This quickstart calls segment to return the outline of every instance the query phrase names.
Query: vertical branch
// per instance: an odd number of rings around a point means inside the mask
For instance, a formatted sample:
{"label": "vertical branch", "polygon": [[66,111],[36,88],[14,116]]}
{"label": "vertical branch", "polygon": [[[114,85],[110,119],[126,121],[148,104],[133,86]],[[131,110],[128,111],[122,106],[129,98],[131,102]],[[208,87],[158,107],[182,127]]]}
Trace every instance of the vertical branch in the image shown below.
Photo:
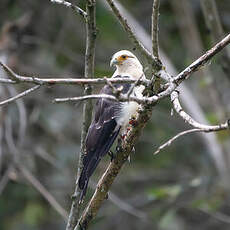
{"label": "vertical branch", "polygon": [[[201,2],[202,10],[204,15],[205,21],[207,26],[210,31],[213,43],[213,44],[220,40],[224,37],[224,31],[221,23],[216,4],[215,0],[202,0]],[[230,56],[227,50],[223,50],[222,54],[221,55],[221,61],[220,63],[227,77],[229,78],[230,74]]]}
{"label": "vertical branch", "polygon": [[[153,0],[152,13],[151,19],[152,19],[151,35],[152,45],[152,53],[159,61],[159,49],[158,32],[159,31],[158,24],[158,20],[159,12],[160,0]],[[157,93],[159,91],[162,78],[161,80],[158,76],[159,75],[155,75],[154,78],[154,86],[153,88],[155,93]]]}
{"label": "vertical branch", "polygon": [[158,24],[159,8],[160,4],[160,0],[153,0],[152,13],[152,26],[151,30],[152,44],[152,52],[155,57],[159,58],[159,53],[158,48],[159,50],[158,35],[159,29]]}
{"label": "vertical branch", "polygon": [[[72,197],[73,199],[66,230],[73,230],[78,223],[80,208],[79,200],[79,196],[80,192],[78,186],[78,179],[81,171],[83,167],[83,160],[85,145],[85,140],[89,126],[91,121],[92,113],[92,104],[91,100],[87,100],[83,106],[83,117],[81,137],[81,146],[78,165],[76,185],[74,194]],[[86,42],[85,65],[85,78],[94,78],[94,65],[95,51],[96,29],[96,0],[86,0],[86,11],[87,15],[86,20]],[[84,91],[84,95],[89,95],[92,91],[92,86],[86,84]]]}

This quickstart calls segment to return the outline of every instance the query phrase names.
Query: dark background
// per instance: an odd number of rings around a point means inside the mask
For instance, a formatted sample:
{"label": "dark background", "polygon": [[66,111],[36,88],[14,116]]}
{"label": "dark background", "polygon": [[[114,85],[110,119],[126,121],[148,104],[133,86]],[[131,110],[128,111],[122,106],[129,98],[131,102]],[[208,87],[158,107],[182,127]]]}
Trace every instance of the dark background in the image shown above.
{"label": "dark background", "polygon": [[[228,170],[224,175],[220,175],[217,165],[218,157],[214,159],[210,153],[210,148],[201,134],[193,134],[182,137],[157,155],[152,155],[158,146],[179,132],[189,128],[176,114],[171,115],[171,104],[167,98],[154,108],[152,119],[147,125],[136,147],[136,151],[131,157],[131,163],[126,163],[111,189],[110,199],[106,201],[90,229],[116,229],[209,230],[226,230],[230,228],[230,203]],[[5,230],[18,229],[28,230],[65,229],[65,221],[38,190],[41,186],[32,186],[31,181],[38,180],[52,195],[65,210],[69,212],[72,194],[74,189],[80,140],[82,113],[82,104],[53,104],[52,100],[56,97],[78,96],[82,94],[82,88],[77,86],[44,87],[24,98],[19,104],[14,103],[0,109],[0,229]],[[73,77],[80,78],[84,76],[85,28],[83,19],[70,9],[46,1],[26,0],[22,1],[10,0],[0,0],[0,25],[2,29],[0,43],[0,58],[7,58],[7,64],[18,73],[30,76],[49,77]],[[213,45],[210,33],[205,24],[199,0],[162,0],[160,10],[160,46],[167,55],[177,70],[181,71]],[[206,119],[213,124],[224,122],[230,117],[230,77],[223,73],[218,55],[197,74],[193,75],[186,83],[195,101],[199,104]],[[134,48],[112,12],[107,10],[102,1],[97,2],[97,23],[98,33],[96,46],[95,77],[111,76],[114,70],[109,67],[110,58],[117,50]],[[146,31],[150,34],[152,1],[125,0],[120,2],[134,17]],[[229,155],[230,151],[229,131],[221,131],[213,135],[217,146],[222,154],[227,168],[229,167]],[[225,33],[230,32],[230,7],[229,0],[216,1]],[[111,159],[105,156],[92,178],[92,184],[87,194],[86,203],[94,191],[95,185]],[[11,164],[16,152],[11,149],[15,145],[19,163],[35,177],[31,180],[26,178],[20,169]],[[10,97],[10,89],[5,85],[0,85],[0,100]],[[27,83],[13,87],[19,92],[29,87]],[[72,1],[84,9],[85,1]],[[26,114],[20,113],[20,108],[25,110]],[[211,76],[206,76],[208,67]],[[8,179],[3,186],[3,178]],[[10,143],[9,134],[14,143]],[[187,9],[186,14],[180,13]],[[187,21],[195,26],[188,25]],[[190,33],[195,36],[188,37]],[[26,126],[25,132],[22,124]],[[4,73],[0,72],[2,78]]]}

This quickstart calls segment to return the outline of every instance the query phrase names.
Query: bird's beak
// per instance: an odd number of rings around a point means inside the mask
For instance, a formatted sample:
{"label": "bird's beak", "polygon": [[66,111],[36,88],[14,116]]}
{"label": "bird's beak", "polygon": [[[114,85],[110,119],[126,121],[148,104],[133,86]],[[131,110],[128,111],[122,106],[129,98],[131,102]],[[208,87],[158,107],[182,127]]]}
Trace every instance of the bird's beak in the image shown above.
{"label": "bird's beak", "polygon": [[110,66],[115,66],[119,64],[119,61],[115,58],[116,59],[112,59],[110,63]]}

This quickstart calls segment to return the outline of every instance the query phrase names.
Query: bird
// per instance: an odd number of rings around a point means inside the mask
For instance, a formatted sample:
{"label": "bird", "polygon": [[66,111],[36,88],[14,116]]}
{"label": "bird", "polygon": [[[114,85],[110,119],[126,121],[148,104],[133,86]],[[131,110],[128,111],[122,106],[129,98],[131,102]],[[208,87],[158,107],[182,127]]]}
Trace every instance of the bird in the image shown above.
{"label": "bird", "polygon": [[[81,203],[86,194],[89,180],[103,156],[107,154],[119,134],[122,136],[126,134],[130,119],[136,115],[139,107],[138,103],[133,101],[127,102],[123,102],[115,101],[104,98],[101,98],[97,100],[95,107],[95,112],[94,117],[88,131],[85,141],[85,153],[83,159],[83,168],[79,177],[78,184],[80,191],[80,201]],[[110,66],[115,66],[116,70],[112,76],[112,78],[128,78],[136,80],[145,79],[142,65],[135,55],[131,52],[127,50],[122,50],[115,53],[112,57],[110,64]],[[132,85],[128,83],[123,84],[114,84],[113,86],[124,94],[128,93]],[[134,87],[131,95],[134,95],[138,97],[142,97],[142,93],[145,87],[142,85]],[[101,89],[100,94],[104,94],[113,95],[113,90],[110,85],[106,85]]]}

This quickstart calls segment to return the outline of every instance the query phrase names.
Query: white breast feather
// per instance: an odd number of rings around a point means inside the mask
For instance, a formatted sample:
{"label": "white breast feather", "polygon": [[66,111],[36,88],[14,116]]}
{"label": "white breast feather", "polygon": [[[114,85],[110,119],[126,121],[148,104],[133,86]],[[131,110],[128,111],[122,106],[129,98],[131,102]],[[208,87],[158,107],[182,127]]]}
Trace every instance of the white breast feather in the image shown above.
{"label": "white breast feather", "polygon": [[138,103],[134,102],[125,102],[121,104],[121,112],[117,121],[118,124],[125,128],[128,124],[130,119],[131,119],[132,116],[136,116],[135,115],[139,106]]}
{"label": "white breast feather", "polygon": [[[118,125],[122,126],[122,131],[125,131],[129,123],[129,121],[132,117],[133,116],[135,117],[137,113],[138,107],[139,109],[139,104],[135,102],[131,101],[133,102],[122,102],[120,106],[121,106],[121,110],[119,115],[117,119],[117,121]],[[137,86],[139,87],[135,87],[134,92],[130,95],[134,95],[140,98],[143,97],[142,93],[145,87],[143,86]]]}

